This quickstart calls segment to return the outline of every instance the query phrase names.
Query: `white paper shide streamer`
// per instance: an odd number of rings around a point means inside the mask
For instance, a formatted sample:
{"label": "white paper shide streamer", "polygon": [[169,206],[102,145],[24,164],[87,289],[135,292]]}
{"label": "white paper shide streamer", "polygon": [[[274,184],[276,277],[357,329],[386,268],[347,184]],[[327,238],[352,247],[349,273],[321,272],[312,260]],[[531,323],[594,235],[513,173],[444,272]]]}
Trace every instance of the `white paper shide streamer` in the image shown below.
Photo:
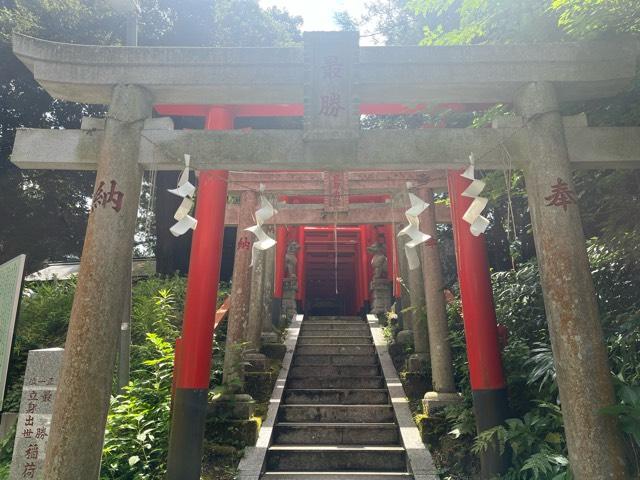
{"label": "white paper shide streamer", "polygon": [[425,202],[414,194],[408,193],[411,206],[405,213],[409,225],[402,229],[397,236],[406,235],[412,239],[405,244],[405,252],[407,257],[409,269],[414,270],[420,266],[419,256],[416,250],[417,246],[429,240],[431,236],[420,231],[419,228],[419,216],[425,209],[429,207],[429,204]]}
{"label": "white paper shide streamer", "polygon": [[274,215],[278,212],[262,193],[264,190],[264,185],[260,183],[260,189],[261,193],[260,198],[260,208],[255,212],[256,225],[247,228],[244,230],[251,232],[257,237],[257,241],[253,242],[252,253],[251,266],[253,266],[257,250],[265,251],[273,247],[277,241],[267,235],[262,228],[263,224]]}
{"label": "white paper shide streamer", "polygon": [[179,177],[176,189],[168,189],[169,192],[183,199],[174,216],[177,223],[170,228],[170,232],[177,237],[182,235],[190,229],[195,229],[197,225],[197,220],[189,215],[192,209],[194,204],[193,198],[195,193],[196,187],[189,182],[190,155],[184,155],[185,167]]}
{"label": "white paper shide streamer", "polygon": [[480,197],[480,193],[482,192],[486,185],[483,181],[475,178],[475,160],[472,153],[470,156],[470,165],[461,176],[473,181],[462,194],[462,196],[473,198],[472,203],[463,216],[463,220],[470,224],[470,231],[474,236],[478,236],[486,231],[490,223],[488,219],[481,214],[488,202],[488,198]]}

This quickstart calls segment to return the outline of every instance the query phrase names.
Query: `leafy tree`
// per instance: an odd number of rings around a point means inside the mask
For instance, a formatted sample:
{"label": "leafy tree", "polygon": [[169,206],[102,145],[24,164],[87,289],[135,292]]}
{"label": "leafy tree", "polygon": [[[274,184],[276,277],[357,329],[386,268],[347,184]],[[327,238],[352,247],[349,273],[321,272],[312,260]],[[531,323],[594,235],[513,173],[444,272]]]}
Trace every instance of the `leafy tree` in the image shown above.
{"label": "leafy tree", "polygon": [[[16,129],[21,127],[38,128],[78,128],[82,115],[104,115],[105,107],[89,106],[54,100],[34,81],[31,74],[12,53],[10,44],[11,32],[16,31],[54,41],[89,44],[122,44],[125,33],[123,16],[110,9],[108,2],[96,0],[0,0],[0,92],[0,217],[7,220],[0,227],[0,263],[22,252],[27,254],[29,271],[36,269],[48,260],[61,260],[80,257],[88,211],[88,201],[94,181],[94,173],[67,172],[21,171],[9,161]],[[251,45],[287,45],[300,41],[301,18],[290,16],[287,12],[274,8],[262,10],[256,0],[189,0],[178,2],[170,0],[141,0],[140,45],[246,46]],[[172,215],[176,208],[172,204],[163,211],[165,215]]]}

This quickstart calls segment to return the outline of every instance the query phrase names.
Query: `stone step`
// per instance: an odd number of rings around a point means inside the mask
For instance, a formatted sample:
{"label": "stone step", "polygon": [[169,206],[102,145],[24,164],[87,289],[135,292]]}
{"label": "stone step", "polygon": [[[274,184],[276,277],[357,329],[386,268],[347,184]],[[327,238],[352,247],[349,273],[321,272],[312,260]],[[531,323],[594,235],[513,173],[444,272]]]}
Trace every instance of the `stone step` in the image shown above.
{"label": "stone step", "polygon": [[385,423],[394,422],[394,413],[391,405],[303,405],[285,404],[280,406],[279,417],[279,422],[292,422],[353,423]]}
{"label": "stone step", "polygon": [[351,338],[356,337],[371,338],[369,331],[356,332],[339,329],[328,331],[324,329],[319,330],[307,329],[302,328],[298,338],[321,337],[346,337]]}
{"label": "stone step", "polygon": [[292,366],[288,375],[293,378],[300,377],[355,377],[380,376],[380,368],[376,366],[348,365],[342,365],[338,366],[330,365],[307,365],[303,366]]}
{"label": "stone step", "polygon": [[289,389],[284,390],[284,402],[290,404],[339,404],[344,405],[389,404],[389,396],[386,389]]}
{"label": "stone step", "polygon": [[346,331],[356,331],[369,332],[370,330],[369,326],[363,322],[314,322],[307,324],[303,323],[301,328],[302,332],[335,330]]}
{"label": "stone step", "polygon": [[374,345],[350,344],[339,345],[333,344],[319,344],[315,345],[299,345],[295,351],[295,355],[334,355],[338,354],[359,355],[377,355]]}
{"label": "stone step", "polygon": [[316,365],[360,365],[373,366],[378,365],[378,360],[377,356],[373,354],[367,355],[354,355],[346,354],[324,355],[312,355],[298,354],[294,356],[293,363],[294,366]]}
{"label": "stone step", "polygon": [[274,444],[290,444],[351,445],[357,444],[366,445],[394,445],[399,443],[399,433],[398,426],[394,423],[378,423],[364,424],[342,423],[278,423],[274,431]]}
{"label": "stone step", "polygon": [[317,321],[321,322],[326,321],[364,321],[360,316],[309,316],[304,319],[304,321],[314,322]]}
{"label": "stone step", "polygon": [[362,388],[367,389],[378,389],[385,388],[386,384],[383,377],[379,376],[373,376],[369,377],[336,377],[332,378],[318,377],[312,377],[290,378],[287,383],[287,389],[356,389]]}
{"label": "stone step", "polygon": [[268,450],[266,460],[266,467],[268,471],[346,471],[375,472],[407,472],[406,453],[402,447],[394,446],[355,446],[351,447],[335,446],[308,446],[286,445],[273,445]]}
{"label": "stone step", "polygon": [[301,336],[298,339],[297,344],[300,345],[334,344],[347,344],[351,345],[355,344],[368,345],[372,345],[372,338],[369,336],[358,336],[354,335],[348,336]]}
{"label": "stone step", "polygon": [[261,477],[262,480],[413,480],[414,477],[408,473],[384,472],[294,472],[266,472]]}

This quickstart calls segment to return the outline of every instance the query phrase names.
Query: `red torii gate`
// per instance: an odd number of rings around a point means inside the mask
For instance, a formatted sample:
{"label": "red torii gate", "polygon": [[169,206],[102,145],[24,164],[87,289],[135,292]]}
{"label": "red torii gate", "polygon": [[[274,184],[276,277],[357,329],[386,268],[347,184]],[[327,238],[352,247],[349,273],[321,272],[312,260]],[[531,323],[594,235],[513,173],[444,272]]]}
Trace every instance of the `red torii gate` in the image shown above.
{"label": "red torii gate", "polygon": [[[179,472],[196,462],[196,457],[185,452],[185,446],[194,440],[190,430],[194,422],[204,422],[205,411],[198,410],[194,405],[207,406],[201,397],[206,398],[211,360],[212,327],[206,323],[216,305],[210,305],[217,297],[217,291],[222,250],[220,234],[223,230],[226,203],[228,172],[216,171],[201,171],[198,204],[196,214],[199,224],[193,236],[182,338],[178,345],[199,341],[198,348],[180,349],[176,354],[178,376],[175,409],[172,421],[168,470],[169,478],[178,478]],[[459,215],[452,215],[456,244],[458,275],[461,286],[465,291],[465,328],[474,402],[485,414],[478,429],[489,428],[501,423],[508,411],[506,385],[502,369],[485,240],[471,235],[462,215],[472,200],[460,195],[470,181],[460,177],[458,172],[448,172],[451,207]],[[244,105],[232,106],[156,105],[155,110],[164,115],[205,116],[204,128],[211,130],[233,129],[235,116],[275,116],[303,114],[302,105]],[[360,234],[360,269],[366,268],[367,275],[361,275],[359,289],[363,301],[368,300],[369,256],[365,248],[373,238],[373,228],[364,225],[357,228]],[[281,295],[287,232],[278,228],[277,238],[275,296]],[[363,105],[360,111],[372,114],[412,114],[417,112],[401,105]],[[324,196],[295,196],[286,198],[295,204],[314,203],[324,200]],[[489,471],[500,471],[501,457],[488,455],[483,459]],[[386,225],[382,236],[387,244],[395,247],[395,235],[390,225]],[[368,195],[353,199],[354,204],[362,200],[386,200],[386,196]],[[393,264],[393,255],[388,255],[390,276],[399,269],[397,263]],[[304,253],[298,263],[298,278],[304,278]],[[304,299],[304,282],[300,283],[297,300]],[[297,231],[299,244],[304,245],[304,228]],[[399,283],[394,281],[394,296],[399,296]],[[203,193],[217,187],[217,195]],[[465,108],[457,104],[453,109],[460,111]],[[194,450],[199,453],[201,446],[194,444]]]}

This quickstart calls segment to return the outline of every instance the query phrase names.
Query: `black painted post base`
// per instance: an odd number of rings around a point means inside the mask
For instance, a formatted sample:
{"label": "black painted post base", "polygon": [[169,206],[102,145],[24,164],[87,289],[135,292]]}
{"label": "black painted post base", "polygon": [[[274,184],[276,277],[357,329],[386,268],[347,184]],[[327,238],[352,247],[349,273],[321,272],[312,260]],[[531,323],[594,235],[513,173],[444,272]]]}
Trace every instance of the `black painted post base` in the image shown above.
{"label": "black painted post base", "polygon": [[[498,389],[494,390],[476,390],[472,391],[473,402],[477,431],[481,432],[502,424],[509,416],[508,396],[506,389]],[[484,480],[489,480],[500,474],[505,472],[508,467],[509,459],[509,455],[507,451],[501,456],[497,445],[491,446],[480,455],[481,467],[481,478]]]}
{"label": "black painted post base", "polygon": [[208,389],[189,389],[177,388],[175,392],[172,415],[166,480],[200,480],[204,436],[207,407]]}
{"label": "black painted post base", "polygon": [[271,319],[272,323],[275,327],[280,328],[281,324],[282,304],[282,298],[273,297],[271,307]]}

